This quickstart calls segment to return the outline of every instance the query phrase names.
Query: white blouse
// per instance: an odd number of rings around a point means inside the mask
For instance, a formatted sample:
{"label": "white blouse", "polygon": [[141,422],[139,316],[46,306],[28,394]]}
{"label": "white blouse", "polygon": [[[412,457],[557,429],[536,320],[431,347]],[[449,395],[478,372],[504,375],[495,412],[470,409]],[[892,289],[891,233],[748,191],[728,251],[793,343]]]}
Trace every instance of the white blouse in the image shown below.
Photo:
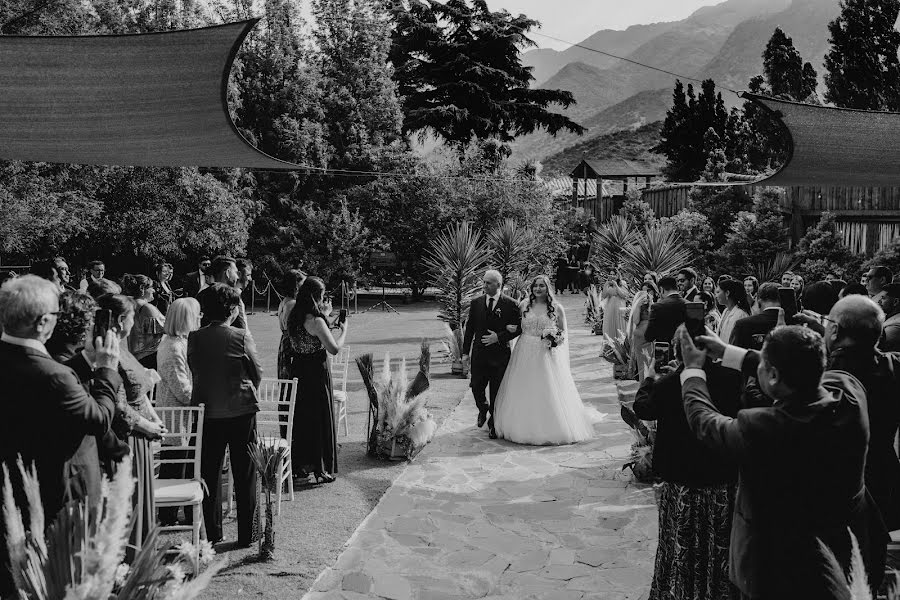
{"label": "white blouse", "polygon": [[751,316],[740,308],[736,306],[735,307],[726,309],[724,312],[719,325],[718,335],[725,343],[729,343],[736,322],[739,320]]}

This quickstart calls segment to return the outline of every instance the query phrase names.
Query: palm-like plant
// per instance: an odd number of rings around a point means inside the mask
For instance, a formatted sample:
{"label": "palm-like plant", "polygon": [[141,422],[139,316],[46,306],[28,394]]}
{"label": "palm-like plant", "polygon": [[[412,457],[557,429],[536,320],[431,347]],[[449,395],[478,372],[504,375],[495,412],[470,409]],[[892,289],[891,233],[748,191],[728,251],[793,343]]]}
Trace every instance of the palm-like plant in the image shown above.
{"label": "palm-like plant", "polygon": [[275,556],[275,545],[273,499],[273,493],[277,491],[280,484],[280,466],[289,449],[281,446],[273,440],[251,442],[248,446],[250,457],[260,476],[260,482],[265,494],[266,504],[266,521],[263,539],[260,544],[260,559],[265,560],[273,560]]}
{"label": "palm-like plant", "polygon": [[777,254],[769,263],[759,263],[753,266],[751,274],[761,283],[773,281],[779,282],[783,273],[792,270],[799,264],[799,260],[790,254],[781,252]]}
{"label": "palm-like plant", "polygon": [[623,249],[623,270],[631,280],[641,281],[646,272],[651,271],[658,273],[665,273],[689,265],[693,259],[693,255],[685,246],[679,234],[672,226],[655,224],[636,234],[632,244]]}
{"label": "palm-like plant", "polygon": [[440,290],[439,297],[442,307],[438,316],[453,329],[460,328],[468,317],[469,304],[480,288],[480,271],[484,269],[490,257],[490,250],[483,240],[481,234],[467,222],[449,225],[433,242],[423,261],[431,277],[433,284]]}
{"label": "palm-like plant", "polygon": [[598,232],[594,234],[590,250],[589,261],[603,271],[614,271],[620,268],[625,249],[631,247],[636,241],[638,234],[629,220],[617,214],[600,227]]}
{"label": "palm-like plant", "polygon": [[514,273],[526,273],[529,265],[530,254],[534,244],[534,239],[529,230],[518,224],[513,218],[507,218],[487,234],[487,243],[490,249],[492,262],[503,277],[504,282],[508,281]]}

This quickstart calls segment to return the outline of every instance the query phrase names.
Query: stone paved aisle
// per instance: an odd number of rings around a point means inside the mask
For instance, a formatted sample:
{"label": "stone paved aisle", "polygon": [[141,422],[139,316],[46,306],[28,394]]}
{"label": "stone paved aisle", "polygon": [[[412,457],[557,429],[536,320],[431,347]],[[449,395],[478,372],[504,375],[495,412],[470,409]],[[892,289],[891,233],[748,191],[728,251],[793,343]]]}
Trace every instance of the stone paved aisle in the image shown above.
{"label": "stone paved aisle", "polygon": [[321,574],[305,598],[309,600],[383,598],[398,600],[445,600],[487,598],[569,600],[645,598],[649,588],[656,545],[657,515],[651,487],[634,484],[620,469],[629,451],[632,435],[618,417],[618,401],[610,367],[598,358],[600,338],[590,335],[583,323],[579,297],[562,297],[569,318],[572,367],[582,398],[608,416],[594,427],[598,437],[592,442],[562,447],[530,447],[488,439],[487,430],[474,427],[477,413],[469,393],[444,423],[430,445],[404,471],[352,537],[336,564]]}

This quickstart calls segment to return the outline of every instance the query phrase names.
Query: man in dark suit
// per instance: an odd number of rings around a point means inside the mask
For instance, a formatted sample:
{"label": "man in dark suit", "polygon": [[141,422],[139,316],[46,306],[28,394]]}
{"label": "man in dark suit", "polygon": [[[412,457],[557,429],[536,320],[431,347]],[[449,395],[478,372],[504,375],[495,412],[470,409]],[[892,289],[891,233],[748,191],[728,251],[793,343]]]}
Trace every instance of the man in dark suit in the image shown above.
{"label": "man in dark suit", "polygon": [[206,287],[206,271],[211,267],[211,259],[204,257],[199,261],[197,271],[191,272],[184,277],[183,284],[183,295],[197,298],[198,293]]}
{"label": "man in dark suit", "polygon": [[[102,435],[109,430],[115,410],[116,391],[122,382],[117,372],[119,352],[117,336],[110,334],[94,352],[94,344],[90,344],[94,375],[90,394],[84,389],[72,369],[54,361],[47,352],[44,344],[52,334],[59,310],[58,288],[52,283],[31,274],[6,282],[0,290],[0,321],[3,331],[0,341],[0,402],[5,412],[0,422],[0,460],[9,467],[17,502],[20,507],[26,506],[16,463],[19,456],[26,465],[33,464],[37,472],[46,522],[50,524],[64,503],[66,492],[66,462],[72,459],[86,435]],[[0,569],[0,594],[4,597],[10,592],[11,576],[4,564]]]}
{"label": "man in dark suit", "polygon": [[757,297],[761,309],[760,313],[737,321],[733,329],[731,340],[725,340],[733,345],[748,349],[760,350],[766,335],[776,327],[780,308],[779,285],[768,281],[760,286]]}
{"label": "man in dark suit", "polygon": [[885,320],[879,347],[884,352],[893,352],[900,351],[900,283],[888,283],[883,290],[884,292],[877,302],[885,314]]}
{"label": "man in dark suit", "polygon": [[676,330],[680,324],[684,323],[686,316],[686,301],[678,290],[676,279],[670,276],[665,276],[660,279],[658,283],[661,299],[650,307],[649,320],[645,335],[646,342],[662,342],[671,343]]}
{"label": "man in dark suit", "polygon": [[[240,298],[241,290],[238,286],[240,275],[236,260],[230,257],[222,256],[217,256],[207,270],[207,274],[212,274],[215,283],[221,283],[233,288],[238,291],[239,303],[239,313],[231,325],[239,329],[247,329],[246,313],[243,302]],[[205,326],[212,322],[204,306],[216,303],[214,299],[215,294],[211,286],[201,291],[196,297],[200,305],[203,316],[201,320],[201,326]]]}
{"label": "man in dark suit", "polygon": [[[466,325],[463,343],[463,358],[467,359],[471,352],[470,384],[479,412],[477,426],[482,427],[487,419],[491,439],[496,439],[493,414],[496,397],[511,355],[509,341],[519,335],[518,327],[522,321],[517,303],[510,297],[502,294],[502,275],[494,270],[487,270],[483,280],[484,294],[472,300]],[[485,391],[490,385],[490,400],[488,404]],[[514,324],[518,329],[513,333],[506,328]]]}
{"label": "man in dark suit", "polygon": [[696,286],[697,274],[694,268],[686,267],[678,271],[676,278],[677,286],[683,297],[687,302],[695,302],[700,291]]}
{"label": "man in dark suit", "polygon": [[[703,442],[738,464],[739,476],[729,553],[729,576],[745,598],[775,599],[812,598],[834,598],[834,584],[847,586],[843,573],[849,571],[851,546],[848,528],[857,537],[871,587],[877,588],[883,576],[887,534],[884,524],[865,486],[864,477],[869,430],[865,387],[853,376],[843,371],[826,371],[825,345],[821,336],[802,326],[779,327],[768,334],[761,353],[725,345],[714,336],[699,336],[700,351],[683,328],[678,332],[686,370],[681,375],[685,413],[691,430]],[[775,400],[772,406],[741,410],[735,419],[720,414],[711,401],[702,367],[708,356],[722,359],[722,366],[755,373],[763,392]],[[837,565],[825,555],[819,542],[834,555]]]}

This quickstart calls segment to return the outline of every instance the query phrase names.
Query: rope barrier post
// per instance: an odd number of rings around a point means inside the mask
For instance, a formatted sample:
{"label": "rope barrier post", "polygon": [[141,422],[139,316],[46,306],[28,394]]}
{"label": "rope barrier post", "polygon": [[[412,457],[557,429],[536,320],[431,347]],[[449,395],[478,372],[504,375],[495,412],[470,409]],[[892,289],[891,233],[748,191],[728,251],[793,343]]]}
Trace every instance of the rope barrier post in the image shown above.
{"label": "rope barrier post", "polygon": [[272,288],[271,281],[269,281],[269,282],[266,289],[267,295],[267,312],[271,314],[271,292]]}
{"label": "rope barrier post", "polygon": [[256,290],[255,281],[251,281],[251,312],[255,312],[255,300]]}

